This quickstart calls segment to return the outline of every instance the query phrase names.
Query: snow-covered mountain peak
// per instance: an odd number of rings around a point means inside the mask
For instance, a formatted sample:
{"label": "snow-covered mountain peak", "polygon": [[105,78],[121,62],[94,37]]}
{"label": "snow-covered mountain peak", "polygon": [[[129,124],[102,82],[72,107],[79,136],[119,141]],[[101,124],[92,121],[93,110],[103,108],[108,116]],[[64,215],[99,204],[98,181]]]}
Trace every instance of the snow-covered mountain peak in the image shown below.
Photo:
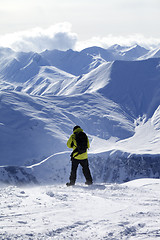
{"label": "snow-covered mountain peak", "polygon": [[[14,53],[14,51],[12,49],[8,48],[0,47],[0,58],[5,57],[10,55]],[[2,59],[0,59],[0,60],[1,60]]]}
{"label": "snow-covered mountain peak", "polygon": [[153,49],[149,51],[147,51],[149,52],[145,54],[138,58],[138,60],[142,60],[152,58],[159,58],[160,56],[160,47]]}
{"label": "snow-covered mountain peak", "polygon": [[115,50],[120,51],[125,48],[127,47],[124,47],[118,44],[115,44],[111,46],[107,49],[110,50]]}
{"label": "snow-covered mountain peak", "polygon": [[140,46],[136,44],[135,45],[125,48],[123,48],[120,52],[121,56],[123,56],[124,60],[135,60],[140,57],[148,53],[150,51],[146,49],[145,48]]}

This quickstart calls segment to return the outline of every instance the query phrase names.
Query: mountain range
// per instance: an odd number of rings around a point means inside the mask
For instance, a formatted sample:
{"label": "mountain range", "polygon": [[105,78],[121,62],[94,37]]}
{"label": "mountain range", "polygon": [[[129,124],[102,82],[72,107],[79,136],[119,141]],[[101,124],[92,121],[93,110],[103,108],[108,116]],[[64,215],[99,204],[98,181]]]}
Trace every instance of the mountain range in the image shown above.
{"label": "mountain range", "polygon": [[[16,182],[24,181],[45,182],[66,181],[70,170],[70,164],[69,159],[70,151],[66,146],[66,142],[72,131],[74,125],[80,125],[84,131],[88,134],[91,145],[89,156],[93,176],[95,181],[116,182],[121,182],[143,177],[160,177],[159,157],[160,153],[159,147],[160,139],[160,49],[149,50],[137,45],[130,47],[115,45],[107,49],[96,47],[87,48],[79,52],[71,50],[66,51],[52,50],[47,50],[41,53],[29,52],[18,52],[5,48],[0,48],[0,149],[0,177],[1,181]],[[80,172],[80,181],[83,173]]]}

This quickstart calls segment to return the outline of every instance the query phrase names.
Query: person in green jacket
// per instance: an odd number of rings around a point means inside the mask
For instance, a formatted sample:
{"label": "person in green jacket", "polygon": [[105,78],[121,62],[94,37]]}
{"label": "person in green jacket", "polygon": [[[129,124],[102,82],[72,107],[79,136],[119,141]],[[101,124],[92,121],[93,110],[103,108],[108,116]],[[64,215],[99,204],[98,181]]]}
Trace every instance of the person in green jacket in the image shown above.
{"label": "person in green jacket", "polygon": [[[75,126],[73,129],[73,134],[72,134],[67,142],[67,147],[73,149],[73,151],[71,155],[71,159],[72,163],[70,177],[70,182],[69,182],[65,185],[70,186],[75,185],[77,173],[77,170],[79,163],[82,167],[83,173],[85,177],[86,181],[85,184],[90,185],[93,183],[93,182],[89,167],[88,158],[87,149],[86,150],[86,151],[82,153],[78,153],[77,149],[76,134],[83,131],[80,126]],[[87,136],[87,147],[88,149],[90,147],[89,140]]]}

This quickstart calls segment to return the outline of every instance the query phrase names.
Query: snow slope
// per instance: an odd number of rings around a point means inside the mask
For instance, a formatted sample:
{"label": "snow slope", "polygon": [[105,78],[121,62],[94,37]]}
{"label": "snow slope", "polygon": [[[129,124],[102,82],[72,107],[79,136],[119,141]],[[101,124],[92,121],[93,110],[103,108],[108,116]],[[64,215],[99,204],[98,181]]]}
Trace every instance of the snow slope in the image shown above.
{"label": "snow slope", "polygon": [[22,239],[26,240],[31,239],[66,239],[89,240],[93,239],[97,240],[108,239],[142,239],[149,240],[160,238],[160,212],[159,208],[160,190],[160,179],[143,179],[121,184],[98,184],[88,187],[81,184],[67,189],[64,185],[54,185],[27,187],[0,186],[1,201],[0,210],[1,214],[0,221],[0,239]]}
{"label": "snow slope", "polygon": [[118,138],[125,138],[133,135],[134,131],[134,124],[129,116],[125,115],[122,109],[115,103],[106,99],[100,95],[87,94],[80,96],[56,96],[48,97],[30,96],[27,94],[9,91],[2,91],[0,95],[1,106],[0,111],[0,121],[1,137],[0,142],[2,149],[0,153],[0,157],[1,165],[28,165],[43,159],[43,158],[48,156],[55,152],[63,151],[67,150],[66,145],[67,139],[71,133],[73,127],[76,123],[81,125],[86,130],[90,136],[90,141],[93,137],[91,136],[98,136],[107,139],[111,137]]}

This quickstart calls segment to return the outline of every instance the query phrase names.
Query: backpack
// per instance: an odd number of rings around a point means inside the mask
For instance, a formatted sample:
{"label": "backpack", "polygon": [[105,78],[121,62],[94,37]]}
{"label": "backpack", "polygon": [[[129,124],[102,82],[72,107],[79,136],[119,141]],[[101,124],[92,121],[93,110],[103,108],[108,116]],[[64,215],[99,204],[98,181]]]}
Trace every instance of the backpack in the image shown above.
{"label": "backpack", "polygon": [[77,147],[78,148],[76,148],[79,154],[85,153],[88,147],[88,141],[87,136],[84,132],[80,131],[82,132],[75,133],[76,138],[74,139],[76,139]]}
{"label": "backpack", "polygon": [[76,153],[77,153],[74,157],[78,156],[80,154],[85,153],[88,147],[88,140],[87,136],[84,132],[80,131],[82,132],[75,133],[75,138],[77,146],[75,150],[72,152],[71,157],[73,157],[73,154]]}

